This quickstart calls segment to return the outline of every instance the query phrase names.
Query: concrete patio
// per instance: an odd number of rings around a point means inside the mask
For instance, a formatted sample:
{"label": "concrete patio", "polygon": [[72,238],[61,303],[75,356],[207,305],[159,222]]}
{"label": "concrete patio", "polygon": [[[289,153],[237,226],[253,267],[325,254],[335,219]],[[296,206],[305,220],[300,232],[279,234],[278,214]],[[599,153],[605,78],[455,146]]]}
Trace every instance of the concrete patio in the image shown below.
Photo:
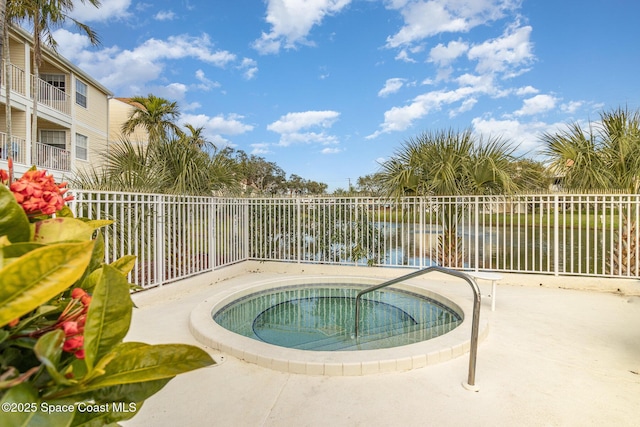
{"label": "concrete patio", "polygon": [[[640,281],[596,278],[506,274],[499,283],[495,311],[491,311],[491,302],[483,297],[481,319],[488,322],[489,332],[478,348],[476,379],[479,392],[468,391],[460,384],[467,379],[469,353],[448,361],[413,370],[357,376],[316,376],[285,373],[261,367],[208,348],[218,365],[179,376],[146,402],[140,412],[125,426],[466,426],[640,426]],[[151,343],[186,343],[201,346],[189,332],[189,314],[216,289],[269,278],[308,275],[338,274],[384,278],[396,277],[410,271],[403,269],[323,266],[296,264],[246,262],[211,273],[133,295],[137,306],[127,340]],[[426,277],[416,281],[444,293],[472,300],[470,287],[451,278]],[[483,293],[489,293],[490,283],[478,281]]]}

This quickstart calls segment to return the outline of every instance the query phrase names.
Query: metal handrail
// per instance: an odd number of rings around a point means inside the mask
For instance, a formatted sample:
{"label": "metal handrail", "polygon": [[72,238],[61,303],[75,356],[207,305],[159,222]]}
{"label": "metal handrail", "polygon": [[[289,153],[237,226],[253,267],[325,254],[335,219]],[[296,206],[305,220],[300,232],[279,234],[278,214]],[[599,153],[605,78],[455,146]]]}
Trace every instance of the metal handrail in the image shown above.
{"label": "metal handrail", "polygon": [[471,336],[470,349],[470,354],[468,378],[466,388],[476,390],[475,385],[475,376],[479,327],[480,308],[481,298],[480,290],[474,278],[463,272],[453,270],[439,266],[432,266],[419,270],[368,288],[361,291],[356,295],[355,322],[355,337],[357,340],[358,334],[358,327],[360,315],[360,302],[362,295],[433,271],[439,272],[464,279],[471,287],[474,294],[474,299]]}

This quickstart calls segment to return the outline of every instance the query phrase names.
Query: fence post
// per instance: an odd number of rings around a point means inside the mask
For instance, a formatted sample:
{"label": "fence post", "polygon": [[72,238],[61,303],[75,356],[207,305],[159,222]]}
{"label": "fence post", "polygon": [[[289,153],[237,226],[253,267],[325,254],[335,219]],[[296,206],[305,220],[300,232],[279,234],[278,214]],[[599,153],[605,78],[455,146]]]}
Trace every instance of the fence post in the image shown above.
{"label": "fence post", "polygon": [[215,254],[216,246],[216,227],[215,220],[216,198],[209,198],[208,209],[208,250],[209,265],[212,271],[216,269],[216,258]]}
{"label": "fence post", "polygon": [[419,216],[419,225],[420,229],[418,235],[420,236],[419,249],[419,265],[420,269],[424,268],[424,262],[426,250],[424,246],[425,246],[425,241],[427,238],[425,232],[425,219],[426,221],[424,210],[425,210],[424,205],[424,197],[420,195],[419,202],[419,207],[420,211]]}
{"label": "fence post", "polygon": [[298,265],[301,263],[301,254],[302,250],[301,245],[301,207],[300,198],[295,198],[296,206],[296,230],[297,253],[296,255]]}
{"label": "fence post", "polygon": [[559,239],[559,197],[556,193],[554,196],[554,228],[553,226],[554,232],[554,275],[557,276],[559,275],[559,258],[560,254]]}
{"label": "fence post", "polygon": [[480,196],[475,196],[475,210],[474,214],[475,218],[474,229],[475,227],[474,234],[474,249],[475,253],[474,255],[475,271],[479,270],[479,228],[479,215],[480,211],[479,207],[480,201]]}
{"label": "fence post", "polygon": [[250,249],[249,246],[249,238],[250,214],[249,199],[244,199],[243,205],[244,215],[244,225],[243,230],[244,252],[242,256],[242,261],[247,261],[249,258]]}
{"label": "fence post", "polygon": [[165,204],[164,196],[160,195],[154,196],[154,201],[156,216],[154,236],[154,242],[155,252],[154,256],[155,260],[154,267],[155,265],[155,278],[159,285],[162,286],[164,282],[166,266],[165,264],[164,249],[165,240],[164,231],[164,202]]}

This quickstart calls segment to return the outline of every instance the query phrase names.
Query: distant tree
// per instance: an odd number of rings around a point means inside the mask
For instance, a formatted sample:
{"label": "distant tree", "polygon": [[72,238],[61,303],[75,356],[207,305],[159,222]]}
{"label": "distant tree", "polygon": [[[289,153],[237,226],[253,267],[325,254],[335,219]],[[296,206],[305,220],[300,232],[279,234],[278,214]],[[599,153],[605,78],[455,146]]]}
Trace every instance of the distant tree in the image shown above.
{"label": "distant tree", "polygon": [[523,158],[514,161],[515,171],[513,176],[513,180],[519,191],[524,192],[535,191],[548,191],[552,180],[547,167],[542,162],[531,159]]}
{"label": "distant tree", "polygon": [[327,184],[310,180],[306,182],[306,186],[307,194],[314,195],[321,195],[326,194],[326,189],[327,191],[328,186]]}
{"label": "distant tree", "polygon": [[342,188],[336,188],[332,193],[332,195],[340,197],[352,196],[353,194],[347,190],[346,190]]}
{"label": "distant tree", "polygon": [[362,194],[370,196],[382,196],[384,193],[384,186],[383,177],[381,173],[373,173],[375,174],[366,175],[357,179],[357,191]]}
{"label": "distant tree", "polygon": [[299,176],[293,173],[289,178],[286,185],[290,195],[299,195],[303,194],[304,190],[304,180]]}
{"label": "distant tree", "polygon": [[286,181],[286,174],[278,165],[273,162],[267,162],[264,158],[254,155],[247,155],[243,150],[239,150],[234,153],[240,179],[246,185],[248,192],[255,192],[259,194],[267,194],[274,195],[279,193],[283,189],[283,185]]}

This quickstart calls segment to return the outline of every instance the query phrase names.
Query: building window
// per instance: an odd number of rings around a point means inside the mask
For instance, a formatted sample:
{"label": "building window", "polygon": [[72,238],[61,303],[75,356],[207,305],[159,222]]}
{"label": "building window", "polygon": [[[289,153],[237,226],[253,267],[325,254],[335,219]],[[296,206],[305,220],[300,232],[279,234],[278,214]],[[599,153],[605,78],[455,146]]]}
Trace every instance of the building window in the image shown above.
{"label": "building window", "polygon": [[84,160],[88,160],[88,137],[80,134],[76,134],[76,146],[75,151],[76,159]]}
{"label": "building window", "polygon": [[41,79],[51,85],[63,92],[65,92],[66,84],[66,79],[64,74],[41,74]]}
{"label": "building window", "polygon": [[66,149],[66,135],[65,131],[41,130],[40,133],[40,143],[56,147],[62,149]]}
{"label": "building window", "polygon": [[85,108],[87,107],[87,90],[88,88],[86,84],[78,80],[76,80],[76,104],[77,104]]}

